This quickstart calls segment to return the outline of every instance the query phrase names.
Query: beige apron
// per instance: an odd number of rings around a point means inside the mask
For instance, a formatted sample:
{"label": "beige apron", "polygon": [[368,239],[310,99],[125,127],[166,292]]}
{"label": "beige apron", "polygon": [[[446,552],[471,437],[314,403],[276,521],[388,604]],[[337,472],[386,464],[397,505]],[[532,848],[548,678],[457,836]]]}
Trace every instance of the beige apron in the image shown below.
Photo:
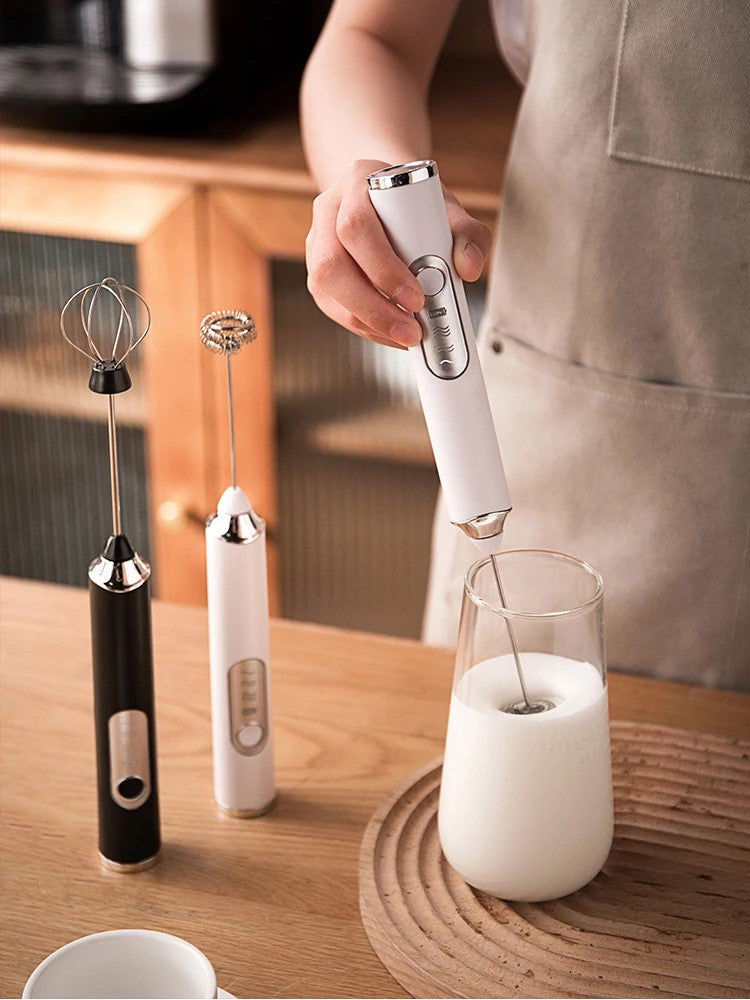
{"label": "beige apron", "polygon": [[[514,136],[480,349],[514,506],[507,523],[504,547],[532,546],[560,549],[592,562],[605,576],[605,617],[609,663],[626,671],[723,687],[750,688],[750,219],[750,5],[744,0],[530,0],[523,7],[530,68]],[[476,552],[451,525],[438,504],[424,639],[440,645],[454,645],[464,573]]]}

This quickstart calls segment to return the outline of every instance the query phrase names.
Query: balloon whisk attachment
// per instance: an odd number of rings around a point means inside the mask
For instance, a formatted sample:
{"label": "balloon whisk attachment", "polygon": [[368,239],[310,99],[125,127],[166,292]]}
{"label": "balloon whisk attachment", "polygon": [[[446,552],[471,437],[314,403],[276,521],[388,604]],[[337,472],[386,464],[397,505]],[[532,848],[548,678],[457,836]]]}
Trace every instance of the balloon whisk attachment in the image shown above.
{"label": "balloon whisk attachment", "polygon": [[148,305],[138,292],[109,275],[101,280],[81,288],[70,297],[61,310],[60,329],[64,340],[91,362],[92,367],[89,383],[89,390],[108,396],[108,428],[113,535],[121,535],[119,475],[114,395],[129,390],[132,384],[125,362],[133,351],[143,340],[150,329],[151,317]]}
{"label": "balloon whisk attachment", "polygon": [[[93,367],[88,387],[95,392],[111,395],[128,390],[132,384],[124,362],[142,341],[150,329],[151,315],[147,304],[139,293],[110,276],[79,289],[69,298],[61,311],[60,322],[61,333],[66,342],[90,361]],[[139,315],[141,309],[144,314],[143,320]],[[128,308],[128,299],[133,304]]]}
{"label": "balloon whisk attachment", "polygon": [[231,474],[233,487],[237,488],[236,450],[231,361],[232,355],[237,353],[244,345],[255,340],[257,336],[256,325],[251,315],[242,310],[223,310],[213,312],[204,317],[200,326],[200,341],[210,352],[225,355],[230,439]]}

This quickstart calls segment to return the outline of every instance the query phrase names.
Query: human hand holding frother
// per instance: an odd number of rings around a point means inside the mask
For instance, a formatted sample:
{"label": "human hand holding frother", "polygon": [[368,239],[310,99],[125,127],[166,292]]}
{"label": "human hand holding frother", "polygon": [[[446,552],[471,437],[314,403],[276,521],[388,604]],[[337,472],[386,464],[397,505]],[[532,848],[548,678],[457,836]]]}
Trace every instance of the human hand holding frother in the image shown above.
{"label": "human hand holding frother", "polygon": [[[343,327],[364,338],[385,346],[407,348],[420,342],[422,334],[412,314],[424,306],[424,293],[414,275],[395,252],[385,233],[367,193],[366,181],[369,174],[389,166],[384,161],[374,160],[356,160],[314,200],[312,225],[306,243],[306,257],[309,290],[321,311]],[[485,225],[467,214],[453,194],[443,187],[446,214],[452,239],[451,259],[457,275],[464,281],[474,281],[480,277],[491,242],[491,234]]]}

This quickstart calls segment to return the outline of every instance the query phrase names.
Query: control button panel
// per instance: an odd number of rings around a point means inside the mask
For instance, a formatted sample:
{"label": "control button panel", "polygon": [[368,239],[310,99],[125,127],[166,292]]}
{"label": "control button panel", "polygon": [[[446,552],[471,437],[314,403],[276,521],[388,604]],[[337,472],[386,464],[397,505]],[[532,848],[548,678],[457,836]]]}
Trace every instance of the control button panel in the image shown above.
{"label": "control button panel", "polygon": [[233,746],[240,753],[247,756],[255,755],[263,749],[267,742],[269,722],[268,715],[268,691],[266,666],[262,660],[255,658],[238,661],[231,667],[228,674],[230,727]]}
{"label": "control button panel", "polygon": [[146,714],[139,710],[126,710],[111,715],[108,724],[110,771],[110,796],[121,807],[128,810],[136,809],[146,802],[151,792],[148,734],[148,722]]}
{"label": "control button panel", "polygon": [[423,333],[421,345],[426,365],[435,376],[442,379],[453,379],[459,376],[466,370],[469,360],[468,346],[461,320],[450,270],[446,262],[437,255],[425,255],[412,262],[410,266],[425,295],[425,306],[416,316]]}

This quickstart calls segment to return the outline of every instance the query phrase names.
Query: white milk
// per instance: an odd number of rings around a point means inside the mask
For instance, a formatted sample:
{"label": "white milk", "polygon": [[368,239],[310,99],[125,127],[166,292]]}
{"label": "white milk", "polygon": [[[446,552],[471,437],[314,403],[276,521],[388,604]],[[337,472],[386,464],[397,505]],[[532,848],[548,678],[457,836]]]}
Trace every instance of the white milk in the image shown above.
{"label": "white milk", "polygon": [[439,834],[445,857],[469,884],[494,895],[517,902],[559,898],[582,887],[598,873],[608,856],[613,834],[613,810],[607,700],[599,671],[591,664],[543,653],[521,653],[524,676],[530,700],[544,698],[553,701],[556,707],[540,714],[523,716],[501,711],[521,698],[512,655],[505,655],[478,663],[462,677],[451,701],[439,807]]}

